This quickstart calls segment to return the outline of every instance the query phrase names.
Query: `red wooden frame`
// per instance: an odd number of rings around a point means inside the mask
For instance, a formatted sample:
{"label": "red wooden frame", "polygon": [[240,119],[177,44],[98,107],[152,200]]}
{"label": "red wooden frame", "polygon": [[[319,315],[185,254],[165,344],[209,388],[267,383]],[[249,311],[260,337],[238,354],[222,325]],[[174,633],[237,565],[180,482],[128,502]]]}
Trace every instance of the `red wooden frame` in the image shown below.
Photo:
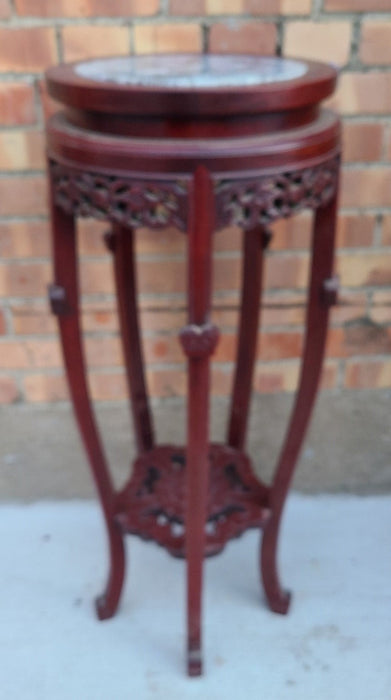
{"label": "red wooden frame", "polygon": [[[332,67],[309,63],[304,77],[283,83],[243,88],[210,90],[148,89],[89,82],[76,76],[73,65],[50,69],[47,82],[52,96],[65,102],[66,112],[51,119],[47,131],[55,282],[49,289],[53,312],[58,316],[64,358],[73,404],[104,512],[110,547],[111,562],[108,584],[96,607],[100,620],[112,616],[118,606],[125,570],[123,535],[129,532],[154,540],[176,556],[187,556],[188,649],[188,671],[191,676],[201,674],[202,565],[204,556],[219,552],[227,541],[252,526],[263,529],[260,569],[269,606],[276,612],[287,613],[289,597],[280,584],[277,568],[277,548],[281,515],[314,404],[322,366],[330,305],[336,302],[336,281],[332,274],[339,172],[340,128],[337,117],[319,109],[319,102],[334,89],[336,74]],[[272,484],[268,486],[256,479],[244,451],[258,329],[264,251],[270,238],[269,224],[281,217],[291,216],[304,207],[315,210],[306,338],[297,397]],[[133,230],[142,224],[158,229],[172,223],[188,233],[188,324],[179,334],[188,362],[188,422],[186,450],[175,446],[155,446],[145,378],[137,310]],[[130,481],[120,493],[114,490],[88,393],[80,327],[75,230],[76,216],[93,216],[110,221],[112,228],[106,240],[113,256],[120,321],[138,455]],[[218,340],[218,329],[210,323],[212,232],[228,224],[240,225],[244,232],[243,283],[237,360],[226,445],[209,445],[209,365]]]}

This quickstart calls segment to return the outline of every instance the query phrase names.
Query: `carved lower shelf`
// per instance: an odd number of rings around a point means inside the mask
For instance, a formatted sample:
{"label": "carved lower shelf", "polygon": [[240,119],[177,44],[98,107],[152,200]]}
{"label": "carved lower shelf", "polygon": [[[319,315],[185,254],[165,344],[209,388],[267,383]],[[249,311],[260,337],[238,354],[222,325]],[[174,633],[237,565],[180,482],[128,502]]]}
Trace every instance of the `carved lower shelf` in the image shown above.
{"label": "carved lower shelf", "polygon": [[[136,460],[130,481],[118,496],[116,520],[124,533],[137,535],[146,540],[153,540],[165,548],[175,557],[185,557],[186,453],[184,448],[164,445],[143,454]],[[212,444],[209,451],[210,469],[210,479],[205,530],[205,557],[221,552],[228,540],[240,536],[246,529],[264,526],[270,516],[269,489],[254,476],[249,459],[244,453],[224,445]]]}

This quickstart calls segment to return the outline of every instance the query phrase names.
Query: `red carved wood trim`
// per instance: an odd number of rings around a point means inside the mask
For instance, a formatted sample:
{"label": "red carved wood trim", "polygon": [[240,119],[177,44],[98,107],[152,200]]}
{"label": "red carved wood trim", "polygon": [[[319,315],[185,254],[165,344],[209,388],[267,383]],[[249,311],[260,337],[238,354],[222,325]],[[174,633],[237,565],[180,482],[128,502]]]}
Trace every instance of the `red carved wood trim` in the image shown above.
{"label": "red carved wood trim", "polygon": [[142,181],[121,176],[87,172],[51,161],[50,166],[50,175],[52,180],[56,205],[66,212],[75,216],[88,217],[107,220],[125,227],[134,228],[145,226],[152,228],[162,228],[172,225],[185,231],[187,223],[187,185],[183,182]]}
{"label": "red carved wood trim", "polygon": [[280,218],[288,217],[305,208],[315,209],[328,203],[335,194],[338,182],[339,156],[334,157],[316,166],[247,178],[231,180],[223,180],[215,186],[218,228],[231,225],[236,225],[244,229],[251,229],[258,225],[267,225]]}
{"label": "red carved wood trim", "polygon": [[[51,161],[50,167],[55,196],[55,203],[68,214],[107,220],[125,227],[136,228],[142,226],[153,228],[162,228],[172,225],[183,231],[187,230],[188,187],[185,180],[179,181],[140,180],[129,177],[88,172]],[[215,181],[216,225],[217,229],[231,225],[237,225],[244,229],[250,229],[260,224],[265,226],[277,219],[288,217],[305,208],[315,209],[326,205],[334,196],[337,187],[340,156],[335,156],[316,166],[244,178],[227,179]]]}
{"label": "red carved wood trim", "polygon": [[[123,532],[139,535],[145,540],[153,540],[177,557],[185,557],[186,459],[186,449],[164,444],[142,455],[135,461],[131,479],[117,498],[116,519]],[[205,533],[205,556],[213,555],[221,551],[227,542],[253,527],[264,527],[270,515],[269,489],[254,476],[248,457],[242,452],[224,445],[212,444],[209,448],[210,476]]]}

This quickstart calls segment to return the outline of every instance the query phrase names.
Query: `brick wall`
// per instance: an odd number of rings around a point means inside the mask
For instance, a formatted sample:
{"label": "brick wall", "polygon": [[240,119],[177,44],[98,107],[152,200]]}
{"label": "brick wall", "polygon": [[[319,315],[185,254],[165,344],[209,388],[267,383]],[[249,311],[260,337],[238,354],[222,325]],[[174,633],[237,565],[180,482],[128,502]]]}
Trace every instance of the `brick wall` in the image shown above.
{"label": "brick wall", "polygon": [[[45,68],[61,59],[72,60],[102,54],[160,51],[195,51],[280,53],[335,61],[343,69],[338,92],[331,102],[344,116],[345,161],[338,235],[338,268],[342,283],[341,305],[333,313],[323,383],[324,388],[391,387],[391,0],[0,0],[0,403],[64,400],[66,392],[55,325],[48,313],[44,290],[51,277],[44,168],[43,107],[49,108],[40,77]],[[302,341],[310,216],[305,214],[298,219],[278,224],[268,262],[263,320],[264,332],[255,379],[257,390],[267,392],[292,391],[296,385]],[[184,236],[169,231],[158,237],[143,231],[138,237],[140,289],[149,383],[155,397],[184,393],[186,377],[175,330],[184,322]],[[86,222],[81,227],[82,285],[85,296],[84,323],[92,393],[96,400],[116,400],[125,397],[125,385],[114,304],[110,261],[101,241],[102,227]],[[230,230],[215,236],[215,318],[224,333],[216,357],[213,378],[216,393],[227,394],[235,347],[237,291],[240,275],[239,232]]]}

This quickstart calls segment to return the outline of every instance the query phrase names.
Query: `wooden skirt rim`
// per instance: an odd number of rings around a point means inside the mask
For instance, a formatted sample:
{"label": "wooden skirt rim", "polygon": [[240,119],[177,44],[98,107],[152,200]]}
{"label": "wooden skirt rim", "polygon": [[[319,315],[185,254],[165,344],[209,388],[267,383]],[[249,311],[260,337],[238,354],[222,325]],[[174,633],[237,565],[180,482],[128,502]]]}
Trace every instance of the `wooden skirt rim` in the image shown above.
{"label": "wooden skirt rim", "polygon": [[185,139],[141,139],[109,136],[83,130],[68,124],[63,114],[55,115],[49,122],[47,128],[47,143],[49,157],[70,166],[96,172],[132,175],[139,177],[140,173],[162,179],[178,176],[190,177],[198,164],[204,164],[216,178],[231,173],[245,176],[252,172],[263,172],[283,170],[315,164],[328,159],[340,149],[340,123],[338,117],[326,109],[314,123],[309,126],[276,135],[227,139]]}
{"label": "wooden skirt rim", "polygon": [[[184,172],[178,171],[163,172],[138,169],[130,170],[117,169],[115,162],[109,167],[102,167],[92,163],[87,165],[63,156],[48,148],[47,157],[49,164],[58,164],[77,174],[91,173],[92,175],[112,177],[122,177],[136,182],[143,181],[153,183],[165,183],[182,182],[186,184],[193,179],[195,169]],[[281,174],[287,174],[308,169],[312,169],[322,165],[341,158],[341,149],[339,144],[338,146],[326,151],[319,156],[300,160],[293,160],[277,167],[245,168],[234,170],[212,171],[212,180],[217,184],[222,181],[229,180],[240,182],[251,179],[255,180],[259,178]]]}

